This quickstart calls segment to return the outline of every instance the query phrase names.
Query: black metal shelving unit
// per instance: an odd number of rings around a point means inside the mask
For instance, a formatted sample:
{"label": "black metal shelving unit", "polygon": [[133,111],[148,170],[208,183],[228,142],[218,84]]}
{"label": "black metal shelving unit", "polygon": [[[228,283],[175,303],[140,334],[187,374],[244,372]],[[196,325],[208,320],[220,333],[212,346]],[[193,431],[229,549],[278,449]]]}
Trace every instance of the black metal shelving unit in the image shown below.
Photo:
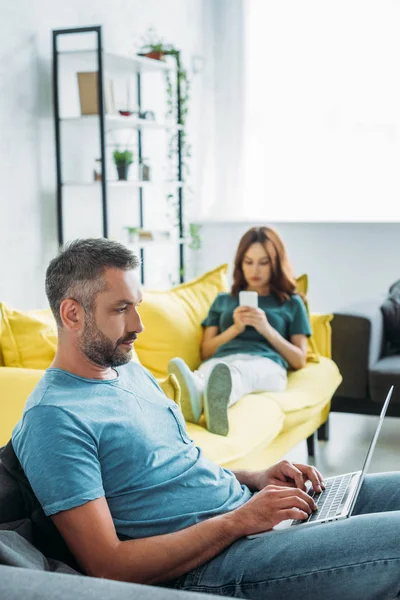
{"label": "black metal shelving unit", "polygon": [[[64,188],[62,169],[62,151],[60,105],[60,53],[58,41],[60,37],[81,34],[94,33],[96,37],[96,46],[93,50],[96,54],[97,69],[98,75],[97,81],[98,107],[98,120],[100,147],[100,158],[102,171],[101,188],[102,223],[102,234],[106,239],[109,235],[108,197],[106,147],[106,119],[104,93],[105,81],[105,65],[102,30],[102,26],[92,26],[79,28],[52,30],[53,46],[53,99],[55,134],[56,167],[57,207],[57,226],[58,242],[61,246],[65,240],[63,212]],[[182,164],[182,132],[180,128],[181,120],[181,94],[179,78],[177,76],[176,99],[177,150],[176,180],[177,186],[177,212],[179,281],[183,283],[185,268],[184,237],[185,233],[183,204],[184,197]],[[139,227],[144,228],[144,189],[139,184],[138,189],[139,213],[138,217]],[[138,160],[140,165],[142,160],[143,134],[142,127],[137,125]],[[142,86],[142,75],[139,69],[137,75],[137,101],[139,112],[141,112]],[[140,247],[141,265],[141,282],[145,283],[145,249]],[[180,56],[176,56],[176,68],[178,73]],[[146,61],[158,62],[147,57]]]}

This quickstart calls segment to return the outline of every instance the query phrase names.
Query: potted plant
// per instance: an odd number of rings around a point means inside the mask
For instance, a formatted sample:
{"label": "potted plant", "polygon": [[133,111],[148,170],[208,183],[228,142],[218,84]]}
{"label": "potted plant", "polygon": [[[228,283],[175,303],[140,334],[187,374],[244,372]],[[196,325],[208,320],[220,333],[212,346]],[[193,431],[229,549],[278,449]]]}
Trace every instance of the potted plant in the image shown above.
{"label": "potted plant", "polygon": [[140,56],[144,56],[156,60],[164,60],[165,53],[167,48],[165,44],[159,39],[153,27],[148,29],[147,36],[142,45],[142,49],[143,51],[139,53]]}
{"label": "potted plant", "polygon": [[146,50],[146,45],[142,48],[147,51],[140,53],[141,56],[143,56],[156,60],[164,60],[165,53],[163,44],[156,44],[152,45],[148,45]]}
{"label": "potted plant", "polygon": [[129,166],[133,163],[133,152],[128,150],[123,151],[115,150],[113,153],[113,157],[117,170],[118,175],[118,179],[122,181],[126,181],[128,177]]}
{"label": "potted plant", "polygon": [[134,227],[128,226],[124,228],[127,230],[128,234],[128,243],[131,244],[136,244],[139,240],[139,236],[141,231],[141,227]]}

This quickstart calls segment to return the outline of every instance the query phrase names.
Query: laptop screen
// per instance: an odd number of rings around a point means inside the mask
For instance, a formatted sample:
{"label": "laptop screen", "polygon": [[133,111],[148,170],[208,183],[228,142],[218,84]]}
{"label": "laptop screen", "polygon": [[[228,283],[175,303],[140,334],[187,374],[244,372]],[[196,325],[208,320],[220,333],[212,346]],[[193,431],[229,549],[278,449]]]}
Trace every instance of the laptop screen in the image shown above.
{"label": "laptop screen", "polygon": [[349,512],[350,516],[354,507],[360,490],[366,474],[370,465],[373,454],[384,420],[391,397],[393,392],[394,386],[391,386],[381,411],[378,424],[370,445],[363,467],[356,491]]}

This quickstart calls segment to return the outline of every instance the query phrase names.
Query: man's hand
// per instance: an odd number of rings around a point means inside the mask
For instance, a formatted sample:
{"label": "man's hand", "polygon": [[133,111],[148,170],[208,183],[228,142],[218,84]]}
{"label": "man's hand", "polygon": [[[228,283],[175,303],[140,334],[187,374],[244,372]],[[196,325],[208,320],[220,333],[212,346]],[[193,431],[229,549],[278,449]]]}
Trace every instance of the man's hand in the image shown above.
{"label": "man's hand", "polygon": [[273,485],[266,485],[259,493],[253,495],[251,499],[239,508],[229,514],[235,517],[235,525],[243,536],[254,534],[270,530],[282,521],[290,519],[307,519],[310,514],[317,509],[315,502],[307,493],[300,489],[296,488]]}
{"label": "man's hand", "polygon": [[304,491],[306,488],[305,483],[310,480],[314,489],[319,494],[325,487],[323,480],[323,476],[315,467],[298,463],[294,463],[284,460],[266,470],[255,473],[255,486],[260,490],[269,485],[281,486],[293,488],[298,488]]}

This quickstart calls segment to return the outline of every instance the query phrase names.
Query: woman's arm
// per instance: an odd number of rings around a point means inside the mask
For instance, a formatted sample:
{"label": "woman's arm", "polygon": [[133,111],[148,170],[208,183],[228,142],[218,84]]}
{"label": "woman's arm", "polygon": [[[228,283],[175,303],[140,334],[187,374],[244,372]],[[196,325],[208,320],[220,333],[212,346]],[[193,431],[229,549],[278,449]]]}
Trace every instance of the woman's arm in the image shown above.
{"label": "woman's arm", "polygon": [[219,334],[219,328],[216,326],[206,327],[204,330],[203,339],[201,345],[201,357],[203,361],[213,356],[219,347],[235,338],[240,332],[238,332],[235,325],[233,325],[223,332]]}
{"label": "woman's arm", "polygon": [[287,340],[276,330],[272,326],[269,322],[264,311],[259,308],[252,308],[246,307],[246,311],[243,315],[243,322],[247,325],[253,326],[289,364],[291,368],[297,370],[302,368],[306,365],[307,345],[307,336],[302,334],[298,334],[290,336],[290,341]]}
{"label": "woman's arm", "polygon": [[213,326],[205,327],[203,335],[203,339],[201,345],[201,358],[205,360],[213,356],[219,347],[235,338],[244,331],[246,325],[242,321],[242,316],[245,312],[245,307],[238,306],[233,313],[233,318],[234,322],[233,325],[220,334],[218,326]]}
{"label": "woman's arm", "polygon": [[264,336],[269,342],[289,364],[291,368],[297,370],[306,366],[307,346],[307,336],[302,334],[298,334],[291,336],[290,341],[286,340],[282,335],[271,326]]}

